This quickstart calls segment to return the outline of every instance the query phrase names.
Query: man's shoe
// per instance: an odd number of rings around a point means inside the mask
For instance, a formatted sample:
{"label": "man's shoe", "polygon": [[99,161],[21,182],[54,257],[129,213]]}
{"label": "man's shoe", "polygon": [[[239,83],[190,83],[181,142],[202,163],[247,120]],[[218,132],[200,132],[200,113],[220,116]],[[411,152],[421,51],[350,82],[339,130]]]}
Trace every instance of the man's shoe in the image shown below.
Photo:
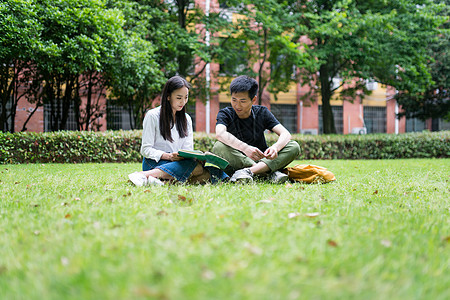
{"label": "man's shoe", "polygon": [[244,168],[236,171],[234,173],[230,179],[232,182],[247,183],[253,182],[253,175],[252,171],[248,168]]}
{"label": "man's shoe", "polygon": [[281,184],[287,181],[289,177],[288,176],[288,175],[283,173],[279,171],[275,171],[269,175],[269,180],[271,183],[280,184]]}
{"label": "man's shoe", "polygon": [[137,186],[143,186],[147,184],[148,180],[146,176],[141,172],[136,172],[129,174],[128,177],[131,182]]}

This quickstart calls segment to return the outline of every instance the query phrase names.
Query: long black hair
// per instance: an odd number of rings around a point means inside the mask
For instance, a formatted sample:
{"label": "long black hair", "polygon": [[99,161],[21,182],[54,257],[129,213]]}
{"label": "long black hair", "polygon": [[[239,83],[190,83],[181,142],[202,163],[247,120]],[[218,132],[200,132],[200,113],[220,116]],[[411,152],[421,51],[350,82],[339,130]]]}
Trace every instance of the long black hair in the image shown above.
{"label": "long black hair", "polygon": [[171,128],[175,125],[180,137],[182,138],[188,136],[188,126],[187,122],[185,105],[181,111],[177,111],[175,115],[175,120],[174,120],[172,108],[168,99],[172,92],[185,86],[189,90],[190,86],[188,82],[183,77],[179,76],[172,76],[166,83],[163,89],[161,97],[161,107],[159,123],[160,125],[160,132],[163,138],[173,143],[173,139],[171,135]]}

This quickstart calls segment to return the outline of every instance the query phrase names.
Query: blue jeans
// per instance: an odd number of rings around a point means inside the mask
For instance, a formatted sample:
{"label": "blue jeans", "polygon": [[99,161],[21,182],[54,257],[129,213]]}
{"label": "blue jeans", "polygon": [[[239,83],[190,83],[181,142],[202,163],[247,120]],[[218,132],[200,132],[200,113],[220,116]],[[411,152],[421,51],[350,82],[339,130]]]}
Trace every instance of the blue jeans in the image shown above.
{"label": "blue jeans", "polygon": [[182,182],[186,182],[197,165],[197,161],[190,159],[186,159],[179,161],[174,161],[174,162],[166,160],[161,160],[157,163],[155,160],[149,159],[144,157],[142,165],[143,171],[148,171],[156,168],[161,170],[175,178],[178,181]]}
{"label": "blue jeans", "polygon": [[[143,162],[142,165],[143,171],[151,170],[156,168],[161,170],[175,178],[178,181],[182,182],[186,182],[195,168],[198,162],[192,159],[186,159],[179,161],[173,161],[161,160],[157,162],[151,159],[143,158]],[[216,183],[222,181],[226,181],[229,177],[226,173],[218,168],[210,166],[204,167],[209,171],[211,183],[215,184]]]}

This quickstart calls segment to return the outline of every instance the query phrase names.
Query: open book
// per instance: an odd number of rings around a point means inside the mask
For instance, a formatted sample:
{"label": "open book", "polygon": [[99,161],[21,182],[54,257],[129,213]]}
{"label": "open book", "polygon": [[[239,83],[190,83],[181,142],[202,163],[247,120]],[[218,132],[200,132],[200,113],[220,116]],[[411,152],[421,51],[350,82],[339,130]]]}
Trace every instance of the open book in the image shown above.
{"label": "open book", "polygon": [[205,161],[207,162],[215,165],[222,169],[224,169],[228,166],[229,162],[224,159],[212,153],[208,152],[204,152],[197,150],[178,150],[178,155],[185,158],[196,159],[201,161]]}

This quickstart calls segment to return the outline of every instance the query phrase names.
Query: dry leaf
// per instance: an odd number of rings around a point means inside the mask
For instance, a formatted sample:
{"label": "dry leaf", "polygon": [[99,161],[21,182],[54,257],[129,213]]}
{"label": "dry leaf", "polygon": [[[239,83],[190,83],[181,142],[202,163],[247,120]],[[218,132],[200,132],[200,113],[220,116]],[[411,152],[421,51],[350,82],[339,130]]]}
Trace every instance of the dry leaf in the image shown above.
{"label": "dry leaf", "polygon": [[199,233],[198,233],[190,235],[190,239],[193,241],[201,240],[205,238],[205,233],[203,232]]}
{"label": "dry leaf", "polygon": [[446,236],[448,237],[443,238],[443,241],[449,243],[450,241],[450,236]]}
{"label": "dry leaf", "polygon": [[375,190],[373,193],[374,195],[377,194],[378,194],[378,190]]}
{"label": "dry leaf", "polygon": [[245,248],[249,250],[249,252],[252,252],[250,253],[260,256],[258,255],[262,255],[263,251],[262,249],[256,246],[249,244],[251,243],[246,243],[245,246]]}
{"label": "dry leaf", "polygon": [[202,271],[202,275],[201,275],[204,280],[211,280],[215,278],[216,277],[215,273],[211,270],[207,269],[205,269]]}
{"label": "dry leaf", "polygon": [[186,197],[181,195],[178,195],[178,200],[182,201],[186,201]]}
{"label": "dry leaf", "polygon": [[310,218],[314,218],[320,215],[320,213],[318,212],[314,212],[310,213],[306,213],[305,216]]}
{"label": "dry leaf", "polygon": [[334,241],[330,239],[330,240],[327,241],[327,244],[332,247],[337,247],[338,246],[337,242]]}
{"label": "dry leaf", "polygon": [[150,193],[151,191],[147,189],[148,190],[144,190],[144,193]]}
{"label": "dry leaf", "polygon": [[246,221],[242,221],[240,225],[241,229],[244,229],[248,227],[250,223]]}
{"label": "dry leaf", "polygon": [[390,247],[392,246],[392,242],[389,240],[383,239],[385,240],[381,240],[381,245],[382,245],[386,247]]}
{"label": "dry leaf", "polygon": [[37,204],[30,204],[31,207],[38,207],[41,205]]}
{"label": "dry leaf", "polygon": [[166,211],[162,210],[160,211],[155,215],[160,216],[167,216],[168,214]]}
{"label": "dry leaf", "polygon": [[272,201],[268,199],[269,200],[261,200],[256,203],[272,203]]}
{"label": "dry leaf", "polygon": [[70,214],[66,214],[65,217],[66,219],[71,218],[71,215]]}
{"label": "dry leaf", "polygon": [[288,214],[288,218],[292,219],[293,218],[299,217],[300,215],[300,213],[296,212],[294,213],[290,213]]}
{"label": "dry leaf", "polygon": [[61,257],[61,263],[63,266],[67,266],[69,263],[69,259],[66,257]]}

